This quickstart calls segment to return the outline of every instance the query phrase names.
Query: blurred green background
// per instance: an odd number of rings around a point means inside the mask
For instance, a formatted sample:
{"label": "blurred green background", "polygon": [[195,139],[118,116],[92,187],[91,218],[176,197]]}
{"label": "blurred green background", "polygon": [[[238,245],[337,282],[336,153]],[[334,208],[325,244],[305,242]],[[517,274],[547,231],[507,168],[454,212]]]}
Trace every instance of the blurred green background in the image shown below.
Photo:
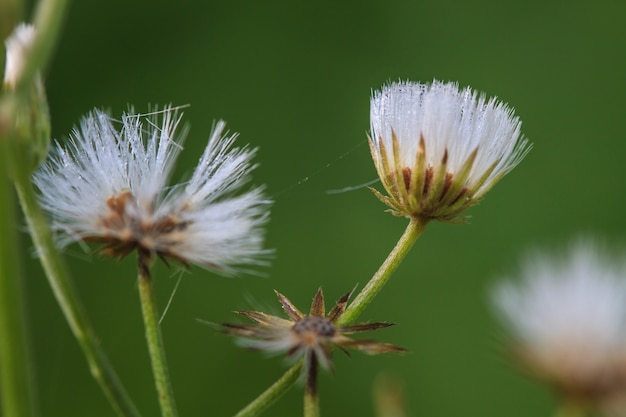
{"label": "blurred green background", "polygon": [[[385,208],[367,189],[335,194],[326,191],[364,183],[377,177],[366,144],[370,92],[390,80],[452,80],[501,98],[515,108],[534,147],[526,159],[473,209],[470,225],[431,224],[383,292],[365,312],[361,319],[392,321],[399,325],[371,336],[409,348],[410,355],[369,357],[355,351],[350,360],[337,351],[335,376],[321,376],[321,407],[324,416],[373,416],[372,385],[381,374],[392,374],[404,383],[411,416],[548,416],[557,404],[548,389],[525,378],[504,360],[500,334],[487,300],[491,283],[515,270],[520,255],[530,248],[559,246],[581,234],[592,234],[622,245],[626,231],[625,203],[626,131],[626,4],[623,0],[575,1],[446,0],[442,1],[146,1],[73,1],[58,49],[46,77],[54,138],[64,139],[81,116],[96,106],[118,116],[131,105],[143,112],[152,104],[190,105],[184,115],[191,128],[174,180],[188,176],[203,150],[214,120],[224,118],[241,141],[259,147],[254,182],[265,185],[275,201],[266,244],[277,252],[264,277],[222,278],[196,267],[184,275],[162,327],[181,416],[230,416],[272,383],[288,368],[282,360],[243,350],[196,319],[218,322],[237,320],[232,309],[261,309],[280,313],[273,291],[278,288],[304,310],[321,284],[330,302],[359,283],[361,287],[378,267],[405,228],[406,220],[383,213]],[[120,263],[91,257],[76,245],[66,251],[77,286],[104,347],[145,417],[159,414],[146,351],[137,294],[134,258]],[[24,247],[30,257],[27,292],[41,406],[44,416],[110,416],[114,415],[92,378],[24,235]],[[264,415],[300,416],[302,389],[296,388]],[[159,265],[155,271],[160,306],[165,306],[179,275]]]}

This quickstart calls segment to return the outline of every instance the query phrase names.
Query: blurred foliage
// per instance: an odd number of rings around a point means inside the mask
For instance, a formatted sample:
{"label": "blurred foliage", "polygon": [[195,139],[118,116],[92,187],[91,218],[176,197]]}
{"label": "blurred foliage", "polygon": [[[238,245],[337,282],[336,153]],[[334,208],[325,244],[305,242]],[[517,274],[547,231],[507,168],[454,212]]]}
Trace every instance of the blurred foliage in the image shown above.
{"label": "blurred foliage", "polygon": [[[241,349],[197,320],[232,321],[234,309],[265,309],[280,312],[272,289],[280,290],[298,305],[306,305],[321,284],[330,300],[367,281],[399,237],[407,221],[384,213],[385,207],[366,189],[328,195],[327,191],[368,182],[376,176],[366,143],[370,92],[389,80],[453,80],[501,98],[515,108],[535,149],[471,211],[470,225],[431,224],[386,288],[361,318],[391,321],[399,325],[377,334],[377,338],[412,350],[405,356],[368,357],[357,352],[349,359],[336,352],[336,376],[321,376],[321,404],[323,416],[374,416],[371,388],[378,374],[391,372],[404,383],[410,415],[448,417],[466,415],[523,417],[550,414],[556,403],[548,390],[524,378],[504,361],[500,334],[487,302],[489,284],[515,270],[520,254],[536,245],[557,246],[582,233],[600,236],[621,246],[626,231],[624,175],[626,146],[624,108],[626,92],[626,2],[616,0],[582,1],[407,1],[153,1],[73,1],[60,44],[46,78],[54,138],[64,140],[81,115],[98,106],[118,116],[131,105],[143,112],[152,104],[189,104],[185,119],[192,126],[174,180],[190,174],[204,147],[214,121],[223,117],[232,131],[240,132],[240,142],[260,147],[254,181],[265,184],[275,201],[267,242],[277,253],[264,277],[221,278],[196,267],[184,275],[162,327],[181,416],[229,416],[275,381],[287,369],[284,361]],[[74,277],[104,347],[145,417],[159,413],[141,323],[133,259],[119,263],[91,257],[77,245],[67,251]],[[42,410],[46,416],[110,416],[114,414],[97,387],[33,257],[29,259],[28,293]],[[159,303],[164,308],[180,272],[160,265],[155,272]],[[265,415],[292,416],[301,414],[301,388],[296,388]]]}

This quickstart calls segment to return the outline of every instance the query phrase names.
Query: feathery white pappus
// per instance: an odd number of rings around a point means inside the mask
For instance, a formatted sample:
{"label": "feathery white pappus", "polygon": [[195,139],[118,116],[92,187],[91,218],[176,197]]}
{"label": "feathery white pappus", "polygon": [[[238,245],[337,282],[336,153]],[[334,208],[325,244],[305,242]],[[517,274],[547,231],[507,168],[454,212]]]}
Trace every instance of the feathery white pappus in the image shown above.
{"label": "feathery white pappus", "polygon": [[574,402],[610,415],[626,416],[626,261],[622,259],[613,259],[589,241],[580,241],[573,245],[565,257],[554,259],[538,254],[523,263],[520,282],[509,281],[501,282],[493,291],[493,302],[502,321],[511,334],[513,351],[517,360],[533,375],[554,385],[561,393]]}
{"label": "feathery white pappus", "polygon": [[370,148],[377,171],[389,196],[373,191],[396,215],[418,218],[425,222],[432,220],[453,221],[463,211],[479,202],[490,188],[519,163],[530,149],[527,140],[521,138],[521,122],[507,105],[494,98],[487,99],[468,87],[460,89],[456,83],[443,83],[436,80],[429,84],[406,82],[392,83],[373,93],[370,110],[371,127]]}
{"label": "feathery white pappus", "polygon": [[205,150],[188,182],[172,186],[166,185],[181,147],[184,135],[176,133],[182,116],[176,108],[167,107],[149,114],[126,114],[122,116],[121,130],[117,130],[111,118],[104,112],[96,110],[83,118],[79,128],[75,129],[66,146],[58,144],[50,156],[34,175],[34,183],[39,188],[41,205],[52,216],[53,227],[60,235],[59,243],[63,246],[78,240],[102,243],[101,253],[115,257],[123,257],[136,248],[151,256],[169,258],[187,265],[193,263],[227,275],[237,272],[239,264],[260,263],[267,253],[263,248],[263,227],[268,218],[270,201],[264,197],[262,186],[242,191],[242,187],[249,181],[255,149],[233,147],[237,135],[224,133],[225,123],[221,120],[215,125]]}

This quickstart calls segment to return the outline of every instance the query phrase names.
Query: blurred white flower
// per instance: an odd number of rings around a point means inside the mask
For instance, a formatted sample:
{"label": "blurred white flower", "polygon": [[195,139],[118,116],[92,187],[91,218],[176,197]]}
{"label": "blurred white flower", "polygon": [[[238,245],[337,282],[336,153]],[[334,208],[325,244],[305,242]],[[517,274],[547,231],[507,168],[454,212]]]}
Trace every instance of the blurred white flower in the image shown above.
{"label": "blurred white flower", "polygon": [[371,125],[370,148],[375,165],[388,196],[374,192],[396,215],[417,218],[425,222],[432,220],[452,221],[463,211],[479,202],[490,188],[519,163],[530,149],[527,141],[520,138],[521,122],[506,105],[494,98],[488,99],[469,88],[459,89],[457,84],[434,81],[430,84],[403,82],[389,84],[373,94],[370,111]]}
{"label": "blurred white flower", "polygon": [[249,179],[254,149],[232,147],[237,135],[224,133],[225,122],[220,121],[215,125],[207,146],[190,180],[168,188],[167,183],[183,140],[175,136],[180,119],[177,110],[169,107],[149,115],[127,114],[122,117],[122,129],[118,131],[107,114],[97,110],[82,119],[80,129],[75,130],[67,147],[58,145],[52,155],[35,174],[34,181],[41,193],[41,205],[53,216],[53,228],[61,233],[61,246],[78,240],[102,243],[100,251],[106,255],[121,258],[136,249],[151,257],[168,258],[186,264],[195,263],[223,274],[231,274],[237,270],[236,266],[245,263],[258,263],[266,253],[263,249],[263,226],[268,218],[269,201],[264,197],[260,187],[236,194]]}
{"label": "blurred white flower", "polygon": [[25,64],[26,54],[31,47],[35,37],[36,33],[34,26],[22,23],[17,26],[9,37],[5,40],[6,52],[6,56],[4,78],[4,85],[14,88],[22,74]]}
{"label": "blurred white flower", "polygon": [[506,281],[496,287],[492,297],[501,319],[513,335],[513,344],[516,357],[531,374],[552,384],[571,401],[583,406],[595,408],[608,415],[626,416],[626,262],[613,260],[589,242],[578,242],[563,259],[549,259],[541,255],[530,258],[523,266],[521,282]]}

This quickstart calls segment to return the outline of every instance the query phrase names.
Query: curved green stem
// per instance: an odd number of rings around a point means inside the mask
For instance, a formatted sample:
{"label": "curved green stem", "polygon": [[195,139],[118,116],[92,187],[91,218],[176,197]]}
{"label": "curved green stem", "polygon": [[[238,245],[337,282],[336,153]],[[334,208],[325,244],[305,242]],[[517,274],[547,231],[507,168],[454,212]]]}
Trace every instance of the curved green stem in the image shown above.
{"label": "curved green stem", "polygon": [[138,269],[139,271],[138,282],[142,311],[149,353],[157,392],[162,413],[162,417],[175,417],[178,415],[175,402],[173,390],[171,384],[166,360],[165,351],[159,324],[159,317],[157,312],[152,280],[149,270],[149,255],[142,250],[138,250]]}
{"label": "curved green stem", "polygon": [[39,71],[43,71],[49,62],[60,34],[65,14],[68,7],[69,0],[47,0],[39,2],[36,9],[33,23],[37,31],[34,42],[26,58],[25,66],[16,86],[15,90],[18,95],[25,95]]}
{"label": "curved green stem", "polygon": [[[402,236],[378,270],[340,318],[337,324],[344,325],[354,321],[380,291],[409,251],[426,226],[426,222],[418,219],[411,219]],[[274,384],[247,406],[233,417],[254,417],[260,414],[289,390],[296,383],[304,361],[300,361],[291,368]]]}
{"label": "curved green stem", "polygon": [[119,416],[130,417],[139,417],[140,415],[124,389],[118,377],[101,347],[71,282],[67,268],[56,250],[50,230],[36,199],[34,190],[25,167],[16,164],[14,179],[20,202],[25,215],[31,236],[52,290],[63,313],[87,360],[91,374],[96,380]]}
{"label": "curved green stem", "polygon": [[[50,229],[44,215],[39,206],[30,178],[34,164],[41,160],[33,160],[33,151],[41,156],[47,152],[47,146],[41,146],[38,141],[43,140],[44,145],[49,142],[49,122],[44,94],[37,74],[47,66],[60,33],[64,16],[68,4],[67,0],[43,0],[38,3],[34,21],[37,32],[34,42],[25,59],[25,66],[16,86],[6,89],[0,101],[0,140],[6,168],[13,180],[31,236],[47,278],[57,301],[86,358],[91,374],[98,383],[118,415],[124,417],[139,417],[140,415],[121,384],[118,377],[101,347],[75,291],[66,267],[55,247]],[[34,94],[36,99],[29,101],[29,97]]]}
{"label": "curved green stem", "polygon": [[[0,415],[19,417],[29,417],[38,415],[36,407],[32,378],[31,362],[23,295],[23,276],[20,266],[21,257],[18,251],[18,237],[16,232],[19,223],[15,211],[15,198],[6,170],[3,166],[0,170],[0,237],[0,300]],[[0,146],[0,151],[5,156],[7,146]]]}
{"label": "curved green stem", "polygon": [[407,254],[417,239],[425,229],[426,222],[415,218],[412,218],[400,239],[390,253],[378,270],[357,296],[350,304],[338,321],[337,325],[344,325],[353,322],[370,303],[381,290]]}
{"label": "curved green stem", "polygon": [[281,397],[294,385],[301,375],[303,364],[303,360],[300,360],[294,365],[277,381],[248,405],[237,413],[234,417],[254,417],[259,415],[274,403]]}

